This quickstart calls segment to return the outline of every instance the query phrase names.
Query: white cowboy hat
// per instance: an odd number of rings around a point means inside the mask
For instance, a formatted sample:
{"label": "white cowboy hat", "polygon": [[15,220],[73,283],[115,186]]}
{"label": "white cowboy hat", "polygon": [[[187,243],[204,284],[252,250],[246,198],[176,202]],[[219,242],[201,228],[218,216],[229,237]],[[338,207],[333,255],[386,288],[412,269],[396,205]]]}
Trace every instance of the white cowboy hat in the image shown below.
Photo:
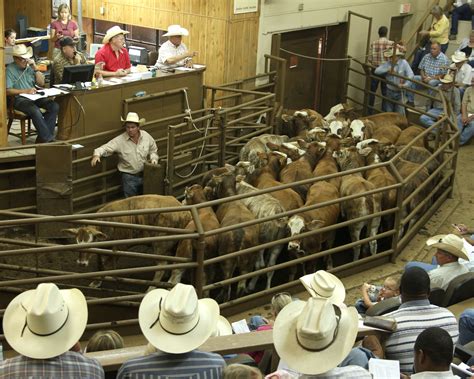
{"label": "white cowboy hat", "polygon": [[216,301],[208,298],[198,300],[194,287],[189,285],[178,283],[171,291],[156,289],[146,294],[140,305],[138,319],[141,330],[146,339],[159,350],[169,353],[178,354],[189,352],[201,346],[215,331],[219,314],[219,307]]}
{"label": "white cowboy hat", "polygon": [[470,260],[466,250],[464,246],[464,239],[454,234],[442,234],[431,237],[426,241],[426,245],[430,247],[437,248],[441,250],[445,251],[461,259]]}
{"label": "white cowboy hat", "polygon": [[273,329],[273,337],[275,349],[280,357],[290,368],[303,374],[314,375],[327,372],[338,365],[349,353],[356,339],[358,328],[358,317],[356,309],[353,307],[342,309],[331,303],[328,299],[312,297],[307,302],[295,301],[289,304],[281,310],[276,319]]}
{"label": "white cowboy hat", "polygon": [[145,123],[145,119],[143,118],[139,118],[138,114],[134,112],[129,112],[126,117],[126,119],[121,118],[121,120],[124,124],[129,122],[139,124],[137,125],[142,125]]}
{"label": "white cowboy hat", "polygon": [[189,34],[188,30],[187,29],[182,27],[179,25],[170,25],[168,28],[167,33],[163,34],[163,36],[188,36]]}
{"label": "white cowboy hat", "polygon": [[[383,54],[385,56],[383,57],[389,58],[393,56],[393,48],[392,48],[385,50]],[[397,48],[395,54],[397,56],[404,56],[405,54],[405,52]]]}
{"label": "white cowboy hat", "polygon": [[109,42],[111,38],[112,38],[120,34],[125,34],[123,35],[130,33],[127,31],[123,30],[118,26],[113,26],[107,30],[106,34],[103,39],[103,44],[105,44]]}
{"label": "white cowboy hat", "polygon": [[445,74],[447,75],[443,75],[445,76],[439,79],[440,81],[441,82],[446,84],[453,83],[454,79],[452,75],[448,74]]}
{"label": "white cowboy hat", "polygon": [[6,308],[3,320],[3,328],[6,340],[14,350],[23,355],[35,359],[46,359],[58,356],[69,350],[81,337],[87,324],[88,312],[86,300],[81,291],[77,289],[61,290],[53,283],[40,283],[36,289],[23,292],[14,298]]}
{"label": "white cowboy hat", "polygon": [[319,297],[326,298],[337,304],[343,304],[346,294],[344,285],[335,275],[323,270],[319,270],[312,274],[306,275],[300,278],[300,280],[306,289],[311,295],[313,297]]}
{"label": "white cowboy hat", "polygon": [[463,62],[468,60],[466,56],[465,52],[459,51],[455,51],[453,55],[451,56],[451,60],[455,63]]}
{"label": "white cowboy hat", "polygon": [[30,59],[33,55],[33,51],[31,46],[27,47],[23,44],[18,44],[20,45],[14,45],[10,54],[15,57],[20,57],[26,59]]}
{"label": "white cowboy hat", "polygon": [[211,336],[214,337],[232,335],[233,333],[232,327],[229,321],[224,317],[220,315],[219,316],[217,322],[216,328],[215,329]]}

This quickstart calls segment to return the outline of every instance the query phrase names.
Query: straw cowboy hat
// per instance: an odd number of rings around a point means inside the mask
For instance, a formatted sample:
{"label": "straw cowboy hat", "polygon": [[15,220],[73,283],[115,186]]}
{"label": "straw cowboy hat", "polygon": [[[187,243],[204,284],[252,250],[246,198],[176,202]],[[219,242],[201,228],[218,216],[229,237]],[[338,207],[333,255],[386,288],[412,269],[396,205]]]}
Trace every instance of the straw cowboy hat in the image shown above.
{"label": "straw cowboy hat", "polygon": [[455,63],[463,62],[468,60],[466,56],[465,52],[459,51],[455,51],[455,53],[451,56],[451,60]]}
{"label": "straw cowboy hat", "polygon": [[146,294],[140,305],[138,318],[141,330],[146,339],[159,350],[169,353],[178,354],[189,352],[201,346],[215,331],[219,314],[219,307],[216,301],[208,298],[198,300],[194,287],[178,283],[171,291],[156,289]]}
{"label": "straw cowboy hat", "polygon": [[129,112],[126,117],[126,119],[121,118],[121,120],[124,124],[129,123],[135,123],[139,125],[140,126],[144,124],[145,123],[145,119],[143,118],[139,118],[138,114],[134,112]]}
{"label": "straw cowboy hat", "polygon": [[[385,50],[383,54],[385,56],[383,57],[389,58],[393,56],[393,48],[392,48]],[[405,52],[397,48],[395,54],[397,56],[404,56],[405,54]]]}
{"label": "straw cowboy hat", "polygon": [[36,289],[23,292],[14,298],[6,308],[3,320],[3,328],[6,340],[14,350],[25,356],[36,359],[46,359],[58,356],[69,350],[81,337],[87,324],[88,312],[86,300],[82,292],[77,289],[61,290],[53,283],[40,283]]}
{"label": "straw cowboy hat", "polygon": [[314,375],[327,372],[338,365],[349,353],[356,339],[358,328],[358,317],[356,309],[353,307],[342,309],[332,303],[328,299],[312,297],[307,302],[295,301],[284,307],[277,317],[273,329],[273,335],[274,345],[279,356],[290,368],[304,374]]}
{"label": "straw cowboy hat", "polygon": [[19,44],[12,47],[12,50],[11,55],[15,57],[18,57],[26,59],[30,59],[33,55],[32,47],[31,46],[27,47],[23,44]]}
{"label": "straw cowboy hat", "polygon": [[219,316],[217,321],[217,325],[214,331],[211,335],[213,337],[223,336],[232,335],[233,333],[232,327],[229,321],[224,317],[220,315]]}
{"label": "straw cowboy hat", "polygon": [[426,245],[430,247],[436,248],[447,252],[461,259],[470,260],[466,250],[464,246],[464,239],[454,234],[442,234],[431,237],[426,241]]}
{"label": "straw cowboy hat", "polygon": [[103,39],[103,44],[105,44],[109,42],[111,38],[112,38],[120,34],[125,34],[123,35],[130,33],[127,31],[123,30],[118,26],[113,26],[107,30],[106,34]]}
{"label": "straw cowboy hat", "polygon": [[306,275],[300,278],[300,280],[306,289],[311,295],[313,297],[319,297],[326,298],[337,304],[343,304],[345,297],[345,288],[342,282],[335,275],[323,270],[319,270],[312,274]]}
{"label": "straw cowboy hat", "polygon": [[440,81],[441,82],[446,84],[453,83],[454,79],[452,75],[448,74],[447,73],[444,77],[439,79]]}
{"label": "straw cowboy hat", "polygon": [[170,25],[168,28],[167,33],[163,34],[163,36],[169,36],[167,37],[174,36],[188,36],[189,34],[188,30],[187,29],[182,27],[179,25]]}

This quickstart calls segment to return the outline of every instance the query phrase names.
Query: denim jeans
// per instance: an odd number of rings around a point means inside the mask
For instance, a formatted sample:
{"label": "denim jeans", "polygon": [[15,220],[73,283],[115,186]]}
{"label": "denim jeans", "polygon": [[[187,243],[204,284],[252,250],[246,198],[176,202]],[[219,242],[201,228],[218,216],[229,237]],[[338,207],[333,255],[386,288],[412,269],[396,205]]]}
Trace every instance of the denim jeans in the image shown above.
{"label": "denim jeans", "polygon": [[[422,87],[416,83],[411,81],[408,87],[415,90],[423,89],[426,87]],[[436,79],[433,79],[428,82],[428,85],[434,88],[440,84],[440,81]],[[414,102],[414,93],[412,92],[407,91],[406,96],[406,97],[409,102]],[[415,75],[413,79],[418,81],[422,81],[421,76],[419,75]],[[432,91],[428,91],[429,94],[432,95]]]}
{"label": "denim jeans", "polygon": [[[401,105],[388,101],[386,101],[383,105],[382,103],[382,108],[384,112],[396,112],[405,115],[405,107]],[[403,102],[402,93],[401,91],[394,91],[389,88],[387,88],[387,97],[394,100],[399,102]]]}
{"label": "denim jeans", "polygon": [[359,314],[364,315],[366,312],[368,308],[366,307],[363,299],[358,299],[354,305],[357,310]]}
{"label": "denim jeans", "polygon": [[435,117],[433,118],[427,115],[424,115],[420,116],[420,124],[425,127],[428,128],[438,121],[438,117],[443,113],[443,109],[436,108],[432,108],[426,112]]}
{"label": "denim jeans", "polygon": [[[377,89],[380,82],[381,89],[381,93],[383,96],[387,96],[387,84],[375,78],[371,78],[371,82],[370,91],[376,93]],[[369,106],[373,107],[375,102],[375,95],[371,94],[369,96]],[[373,114],[375,111],[371,108],[368,109],[369,114]],[[382,109],[384,109],[384,106],[386,102],[383,98],[382,100]]]}
{"label": "denim jeans", "polygon": [[143,194],[143,179],[141,175],[137,174],[136,175],[123,172],[121,172],[122,179],[122,183],[123,191],[125,198],[129,197]]}
{"label": "denim jeans", "polygon": [[471,9],[470,4],[464,4],[459,7],[455,8],[452,13],[451,22],[451,27],[450,34],[457,35],[458,33],[458,24],[459,20],[471,20],[472,25],[472,29],[474,29],[474,22],[473,13]]}
{"label": "denim jeans", "polygon": [[458,128],[461,134],[460,135],[460,145],[462,145],[466,144],[470,140],[473,135],[474,137],[474,120],[469,123],[470,124],[464,125],[463,126],[462,119],[462,115],[458,115],[457,122]]}
{"label": "denim jeans", "polygon": [[[48,142],[54,140],[54,132],[56,123],[56,119],[59,111],[59,104],[48,98],[42,98],[35,101],[30,100],[21,96],[16,96],[13,104],[14,108],[26,114],[31,118],[36,129],[39,137],[44,142]],[[42,114],[40,108],[46,109],[46,113]]]}
{"label": "denim jeans", "polygon": [[346,358],[337,366],[342,367],[351,365],[355,365],[368,369],[368,362],[370,358],[376,358],[376,356],[369,350],[363,347],[354,347],[350,352]]}
{"label": "denim jeans", "polygon": [[469,308],[464,311],[460,316],[459,321],[459,342],[462,346],[470,342],[474,341],[474,308]]}
{"label": "denim jeans", "polygon": [[426,271],[428,272],[438,267],[438,264],[435,256],[434,255],[430,264],[422,262],[414,261],[408,262],[405,266],[405,270],[411,267],[418,267],[422,268]]}

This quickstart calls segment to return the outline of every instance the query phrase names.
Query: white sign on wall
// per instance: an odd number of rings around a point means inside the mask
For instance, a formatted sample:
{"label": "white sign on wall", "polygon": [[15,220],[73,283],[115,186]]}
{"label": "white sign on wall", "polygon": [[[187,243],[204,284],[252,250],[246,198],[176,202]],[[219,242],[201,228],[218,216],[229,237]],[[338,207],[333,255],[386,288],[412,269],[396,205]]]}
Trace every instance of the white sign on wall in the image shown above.
{"label": "white sign on wall", "polygon": [[253,12],[257,12],[258,10],[258,0],[234,0],[234,14],[248,13]]}

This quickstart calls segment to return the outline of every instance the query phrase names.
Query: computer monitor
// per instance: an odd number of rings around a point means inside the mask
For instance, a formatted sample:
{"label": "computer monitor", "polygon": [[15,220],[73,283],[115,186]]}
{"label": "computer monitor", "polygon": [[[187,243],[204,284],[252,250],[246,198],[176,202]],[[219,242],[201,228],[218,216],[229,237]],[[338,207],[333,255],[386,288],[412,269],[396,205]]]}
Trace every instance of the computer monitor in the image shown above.
{"label": "computer monitor", "polygon": [[103,46],[102,44],[92,43],[90,47],[89,57],[91,58],[91,59],[95,57],[97,51]]}
{"label": "computer monitor", "polygon": [[82,83],[83,82],[91,82],[93,77],[95,65],[93,64],[83,64],[81,65],[77,65],[65,66],[63,71],[62,84],[75,84],[78,82]]}

